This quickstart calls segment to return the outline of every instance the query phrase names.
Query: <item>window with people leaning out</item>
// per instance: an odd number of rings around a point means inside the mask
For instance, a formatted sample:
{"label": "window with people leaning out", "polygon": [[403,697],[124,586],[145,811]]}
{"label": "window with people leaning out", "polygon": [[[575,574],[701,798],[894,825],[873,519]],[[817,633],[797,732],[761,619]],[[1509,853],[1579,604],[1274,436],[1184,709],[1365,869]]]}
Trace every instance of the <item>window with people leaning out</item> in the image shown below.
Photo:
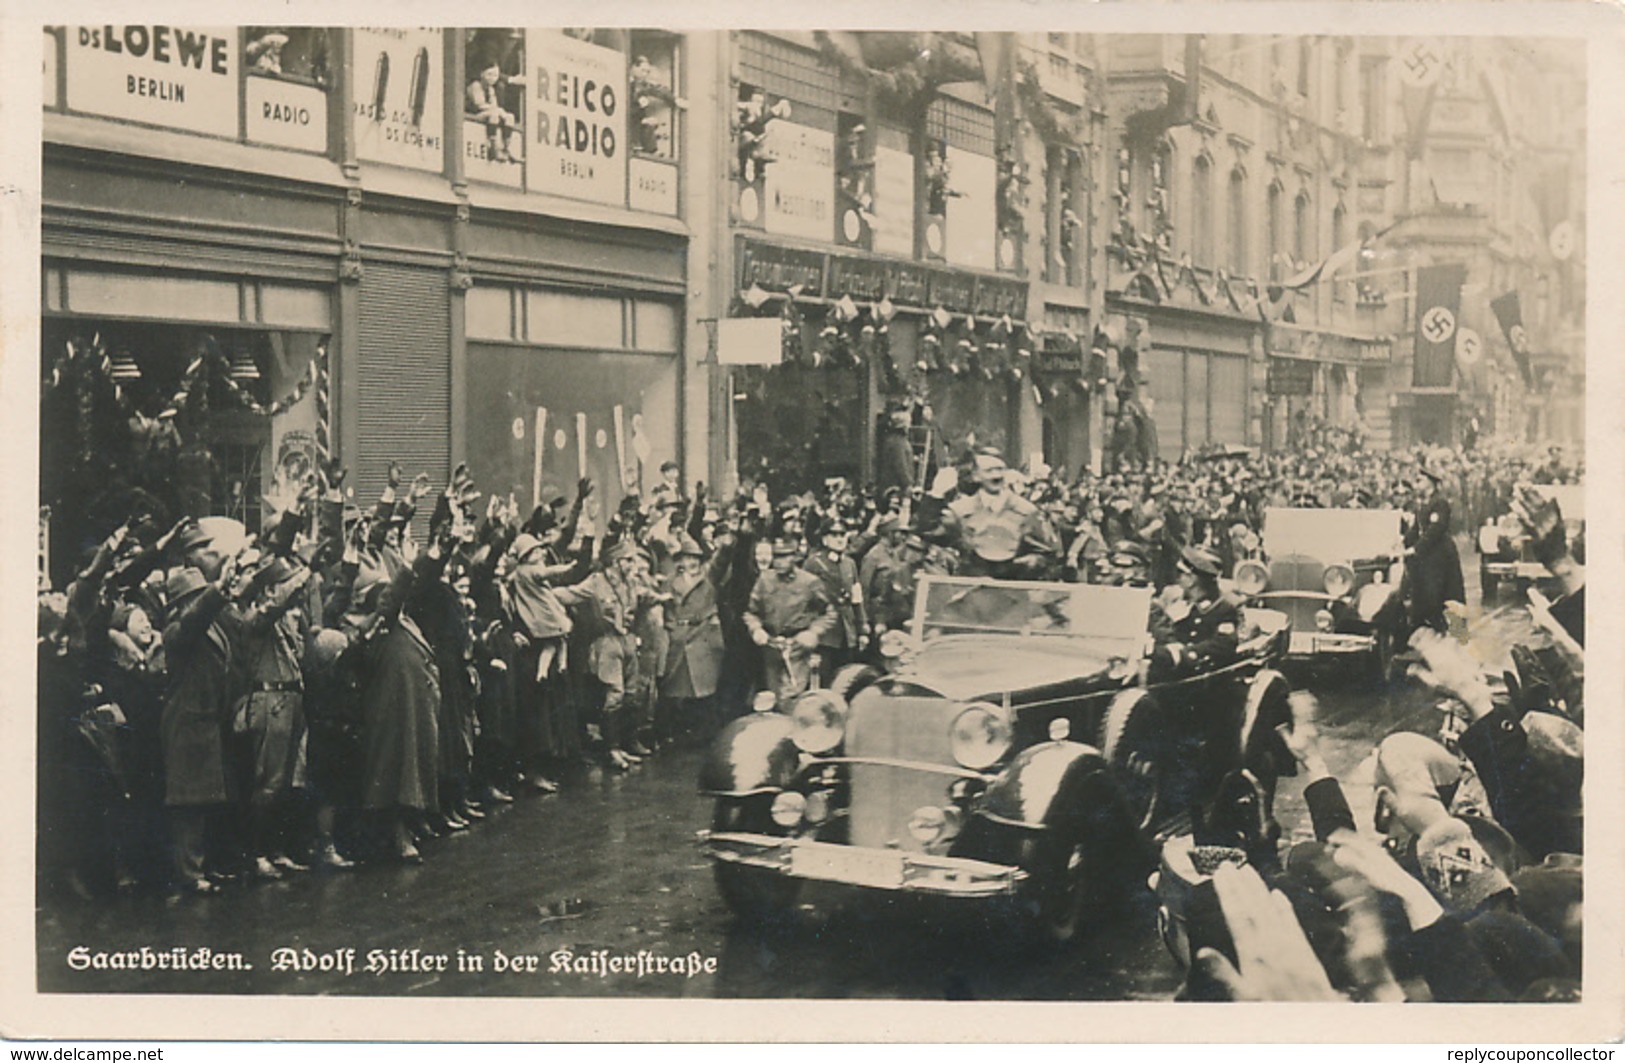
{"label": "window with people leaning out", "polygon": [[514,28],[480,28],[465,30],[465,70],[467,81],[464,94],[465,123],[481,127],[484,143],[478,148],[481,160],[498,163],[518,163],[523,161],[526,70],[523,30]]}
{"label": "window with people leaning out", "polygon": [[315,27],[251,26],[245,29],[244,60],[249,75],[307,84],[326,90],[331,80],[328,29]]}
{"label": "window with people leaning out", "polygon": [[667,32],[651,30],[633,30],[628,32],[629,85],[628,136],[633,152],[662,159],[676,159],[679,155],[679,112],[687,107],[681,93],[678,39]]}

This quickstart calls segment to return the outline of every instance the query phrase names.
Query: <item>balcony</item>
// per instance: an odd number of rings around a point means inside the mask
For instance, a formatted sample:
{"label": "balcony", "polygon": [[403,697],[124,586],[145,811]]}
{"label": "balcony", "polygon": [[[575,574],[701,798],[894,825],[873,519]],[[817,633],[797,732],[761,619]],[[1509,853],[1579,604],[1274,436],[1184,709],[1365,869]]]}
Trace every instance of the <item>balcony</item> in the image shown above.
{"label": "balcony", "polygon": [[1113,38],[1107,77],[1111,111],[1123,117],[1125,132],[1130,139],[1144,141],[1158,136],[1167,128],[1183,119],[1195,101],[1190,98],[1191,86],[1187,75],[1188,57],[1198,46],[1198,39],[1169,35],[1128,34]]}

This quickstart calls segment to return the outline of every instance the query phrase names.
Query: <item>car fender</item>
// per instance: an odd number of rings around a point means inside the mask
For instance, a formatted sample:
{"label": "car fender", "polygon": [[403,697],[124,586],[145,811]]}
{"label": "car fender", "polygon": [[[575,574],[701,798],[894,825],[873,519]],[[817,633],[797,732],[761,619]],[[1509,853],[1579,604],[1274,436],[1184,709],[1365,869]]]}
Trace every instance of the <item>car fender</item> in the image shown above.
{"label": "car fender", "polygon": [[1029,747],[1016,756],[985,791],[978,812],[990,820],[1008,825],[1042,829],[1067,812],[1059,798],[1074,788],[1085,778],[1106,771],[1106,762],[1097,749],[1086,744],[1064,740],[1040,743]]}
{"label": "car fender", "polygon": [[1355,597],[1355,611],[1361,621],[1368,624],[1374,623],[1378,616],[1398,592],[1399,584],[1391,582],[1371,582],[1360,588]]}
{"label": "car fender", "polygon": [[700,790],[708,795],[740,797],[782,789],[793,780],[799,767],[800,753],[790,739],[792,723],[789,717],[777,712],[755,712],[731,722],[722,729],[707,752],[701,769]]}

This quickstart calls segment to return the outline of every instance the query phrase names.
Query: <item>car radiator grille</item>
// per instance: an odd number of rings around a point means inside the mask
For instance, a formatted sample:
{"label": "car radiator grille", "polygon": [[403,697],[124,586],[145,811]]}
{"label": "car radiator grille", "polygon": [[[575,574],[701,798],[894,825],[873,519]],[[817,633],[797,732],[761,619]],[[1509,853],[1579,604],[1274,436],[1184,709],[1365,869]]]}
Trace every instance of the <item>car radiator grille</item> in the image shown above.
{"label": "car radiator grille", "polygon": [[[953,775],[890,763],[857,763],[850,765],[851,797],[849,809],[850,841],[855,845],[923,852],[924,847],[910,836],[906,827],[913,812],[923,806],[949,807],[948,789],[954,780]],[[939,697],[860,697],[851,717],[846,745],[847,756],[954,768],[947,728],[960,706]]]}

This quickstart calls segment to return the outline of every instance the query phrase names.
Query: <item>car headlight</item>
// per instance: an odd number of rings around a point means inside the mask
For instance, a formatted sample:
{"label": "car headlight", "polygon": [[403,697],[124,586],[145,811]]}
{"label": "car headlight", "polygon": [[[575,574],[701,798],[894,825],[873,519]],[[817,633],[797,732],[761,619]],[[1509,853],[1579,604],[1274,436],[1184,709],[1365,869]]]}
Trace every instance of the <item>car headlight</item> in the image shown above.
{"label": "car headlight", "polygon": [[1255,560],[1246,560],[1238,564],[1235,569],[1234,580],[1237,587],[1244,595],[1252,596],[1262,594],[1268,586],[1268,572],[1263,564]]}
{"label": "car headlight", "polygon": [[812,754],[824,754],[834,749],[843,741],[848,708],[845,700],[827,690],[813,690],[805,693],[796,699],[790,712],[792,723],[791,739],[801,751]]}
{"label": "car headlight", "polygon": [[1351,567],[1344,564],[1332,564],[1325,569],[1324,582],[1326,592],[1334,597],[1340,598],[1345,596],[1353,590],[1355,581],[1355,575]]}
{"label": "car headlight", "polygon": [[807,806],[807,799],[797,791],[784,791],[775,796],[770,811],[771,817],[776,824],[782,827],[793,827],[800,823]]}
{"label": "car headlight", "polygon": [[1000,712],[992,706],[979,703],[970,705],[955,718],[950,729],[952,756],[961,766],[974,770],[982,770],[996,763],[1009,749],[1012,739],[1010,727]]}

